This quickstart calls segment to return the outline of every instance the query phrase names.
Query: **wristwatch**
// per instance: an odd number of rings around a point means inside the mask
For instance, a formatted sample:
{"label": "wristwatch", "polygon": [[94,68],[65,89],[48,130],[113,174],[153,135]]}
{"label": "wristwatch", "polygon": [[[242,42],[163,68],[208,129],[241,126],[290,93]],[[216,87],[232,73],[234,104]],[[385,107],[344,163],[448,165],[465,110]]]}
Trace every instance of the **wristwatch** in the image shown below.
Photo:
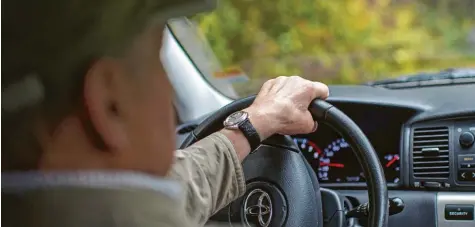
{"label": "wristwatch", "polygon": [[261,142],[260,136],[252,124],[249,119],[249,115],[247,112],[243,111],[237,111],[228,116],[223,122],[224,128],[232,130],[240,130],[249,142],[252,151],[256,150],[259,146]]}

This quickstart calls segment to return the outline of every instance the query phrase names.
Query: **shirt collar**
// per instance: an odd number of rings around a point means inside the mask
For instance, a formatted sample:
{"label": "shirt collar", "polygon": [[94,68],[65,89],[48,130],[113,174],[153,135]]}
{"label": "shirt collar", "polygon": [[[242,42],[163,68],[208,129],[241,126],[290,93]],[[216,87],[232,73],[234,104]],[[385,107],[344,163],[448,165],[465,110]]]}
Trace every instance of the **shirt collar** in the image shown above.
{"label": "shirt collar", "polygon": [[118,189],[130,188],[155,190],[173,198],[183,198],[184,192],[182,185],[178,182],[170,179],[160,178],[141,173],[133,172],[109,172],[87,171],[43,172],[32,171],[28,172],[14,172],[2,173],[1,181],[2,192],[19,193],[31,190],[59,187],[82,187],[95,188]]}

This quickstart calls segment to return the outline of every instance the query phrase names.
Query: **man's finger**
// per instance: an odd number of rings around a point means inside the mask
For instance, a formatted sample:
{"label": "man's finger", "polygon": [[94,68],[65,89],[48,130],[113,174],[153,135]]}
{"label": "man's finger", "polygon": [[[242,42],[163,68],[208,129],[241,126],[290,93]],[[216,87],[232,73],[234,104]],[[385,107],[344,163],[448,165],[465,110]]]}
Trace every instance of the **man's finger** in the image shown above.
{"label": "man's finger", "polygon": [[316,120],[314,123],[314,128],[313,126],[312,132],[315,132],[318,128],[318,123]]}
{"label": "man's finger", "polygon": [[271,88],[275,83],[275,79],[270,79],[265,82],[264,83],[261,88],[262,89],[267,89],[267,90]]}
{"label": "man's finger", "polygon": [[324,99],[328,98],[329,94],[329,90],[328,86],[322,83],[318,82],[312,82],[313,87],[314,87],[313,91],[314,91],[313,95],[313,99],[317,98],[322,99]]}
{"label": "man's finger", "polygon": [[288,86],[286,82],[288,79],[289,81],[289,77],[284,76],[280,76],[274,79],[275,83],[273,87],[272,86],[272,91],[275,92],[276,92],[282,89],[283,87]]}
{"label": "man's finger", "polygon": [[318,126],[317,122],[313,120],[313,118],[310,112],[308,111],[307,110],[303,121],[301,122],[305,122],[305,125],[302,125],[302,128],[299,130],[303,131],[298,133],[310,133],[315,132]]}

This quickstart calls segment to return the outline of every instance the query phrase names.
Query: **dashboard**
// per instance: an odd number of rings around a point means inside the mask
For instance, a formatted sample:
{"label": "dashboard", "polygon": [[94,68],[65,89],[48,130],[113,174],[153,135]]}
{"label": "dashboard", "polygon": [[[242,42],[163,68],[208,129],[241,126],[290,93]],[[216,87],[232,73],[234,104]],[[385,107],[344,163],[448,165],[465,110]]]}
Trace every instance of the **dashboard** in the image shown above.
{"label": "dashboard", "polygon": [[[331,95],[327,101],[334,105],[347,115],[358,125],[368,138],[377,153],[385,173],[386,180],[389,188],[405,190],[475,191],[475,144],[465,148],[459,140],[475,133],[475,84],[465,85],[415,88],[411,89],[390,89],[367,86],[330,86]],[[321,185],[328,188],[365,189],[366,183],[361,168],[352,148],[340,134],[329,125],[320,122],[318,129],[315,133],[292,136],[294,143],[298,146],[313,169]],[[208,116],[177,126],[177,148],[181,144],[182,140],[202,121]]]}
{"label": "dashboard", "polygon": [[[365,179],[364,175],[352,148],[340,134],[330,126],[325,124],[320,124],[316,132],[309,134],[291,136],[300,149],[309,163],[313,168],[321,184],[327,186],[335,186],[339,185],[354,186],[365,186]],[[395,187],[399,185],[401,181],[401,156],[400,152],[401,138],[401,133],[403,125],[415,112],[409,109],[393,107],[382,108],[374,105],[357,105],[349,103],[341,103],[336,105],[354,120],[371,141],[373,146],[377,152],[382,166],[385,172],[386,180],[390,185]]]}
{"label": "dashboard", "polygon": [[[318,178],[321,183],[346,183],[365,182],[365,178],[351,146],[337,133],[330,130],[321,130],[328,132],[323,136],[305,136],[293,137],[294,141],[298,146],[315,171]],[[398,184],[400,181],[400,155],[396,148],[392,151],[388,149],[378,153],[381,163],[384,169],[387,182]]]}
{"label": "dashboard", "polygon": [[[406,207],[402,213],[389,217],[389,226],[415,226],[462,227],[475,226],[475,85],[438,86],[408,89],[391,89],[366,86],[330,86],[331,95],[328,101],[347,115],[358,125],[368,138],[375,149],[385,172],[390,197],[399,197],[406,202]],[[301,135],[295,135],[291,137],[315,172],[321,187],[335,190],[347,199],[353,206],[368,201],[365,178],[352,148],[340,135],[337,130],[321,121],[317,132]],[[177,128],[178,146],[181,141],[202,119],[182,125]],[[456,215],[462,213],[471,214],[466,216]]]}

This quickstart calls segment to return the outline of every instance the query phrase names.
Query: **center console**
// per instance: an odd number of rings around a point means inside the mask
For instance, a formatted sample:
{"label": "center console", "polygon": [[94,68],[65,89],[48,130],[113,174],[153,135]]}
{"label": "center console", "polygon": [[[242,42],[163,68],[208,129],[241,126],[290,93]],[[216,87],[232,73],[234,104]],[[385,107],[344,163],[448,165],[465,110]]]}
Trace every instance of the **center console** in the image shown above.
{"label": "center console", "polygon": [[457,176],[456,183],[460,185],[471,185],[475,184],[475,148],[474,144],[475,140],[475,120],[473,121],[459,122],[455,122],[454,127],[454,139],[457,144],[454,148],[455,161],[455,165],[457,172]]}
{"label": "center console", "polygon": [[471,227],[475,226],[474,214],[475,198],[475,193],[446,192],[438,192],[437,195],[437,226],[440,227]]}
{"label": "center console", "polygon": [[409,178],[411,187],[430,189],[440,191],[450,191],[454,190],[475,192],[475,119],[465,118],[460,118],[456,119],[448,119],[431,121],[414,123],[411,127],[409,165],[410,173]]}
{"label": "center console", "polygon": [[475,118],[453,118],[451,119],[446,119],[427,121],[414,123],[409,127],[410,135],[405,138],[410,138],[409,149],[409,187],[414,189],[434,191],[436,203],[436,218],[438,227],[454,226],[461,227],[475,226],[475,123]]}

